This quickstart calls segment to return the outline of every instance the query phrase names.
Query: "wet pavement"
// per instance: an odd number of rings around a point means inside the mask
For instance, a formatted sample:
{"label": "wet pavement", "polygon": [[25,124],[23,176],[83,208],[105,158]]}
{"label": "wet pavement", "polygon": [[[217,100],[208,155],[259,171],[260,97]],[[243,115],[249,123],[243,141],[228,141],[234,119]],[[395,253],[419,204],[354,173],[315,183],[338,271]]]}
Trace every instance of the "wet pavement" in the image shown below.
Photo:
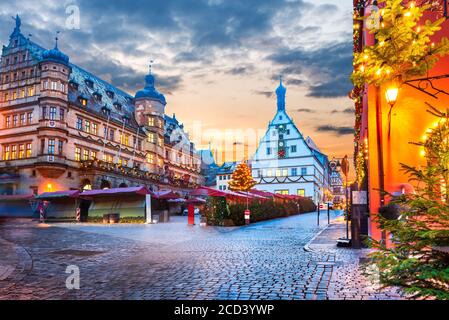
{"label": "wet pavement", "polygon": [[[170,224],[142,225],[117,225],[113,226],[68,224],[40,225],[28,220],[9,220],[0,224],[0,299],[156,299],[181,300],[237,299],[252,300],[283,299],[287,300],[322,299],[399,299],[400,295],[394,290],[380,290],[362,275],[359,259],[367,253],[360,251],[339,251],[331,240],[314,248],[314,242],[325,242],[326,232],[315,238],[328,221],[324,214],[318,228],[316,213],[253,224],[247,227],[233,228],[189,227],[185,217],[175,217]],[[77,266],[80,271],[80,290],[67,290],[66,283],[68,266]],[[314,238],[307,251],[303,248]]]}

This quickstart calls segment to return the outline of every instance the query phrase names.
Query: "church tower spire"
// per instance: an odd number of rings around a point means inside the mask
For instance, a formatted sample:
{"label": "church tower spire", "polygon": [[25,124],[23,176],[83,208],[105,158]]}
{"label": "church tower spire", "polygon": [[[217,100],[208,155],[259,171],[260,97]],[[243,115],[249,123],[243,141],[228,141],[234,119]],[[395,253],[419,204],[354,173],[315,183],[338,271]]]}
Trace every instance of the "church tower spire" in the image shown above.
{"label": "church tower spire", "polygon": [[277,99],[277,106],[278,112],[281,111],[285,111],[286,107],[286,92],[287,90],[283,85],[282,75],[280,78],[280,82],[279,86],[276,91]]}

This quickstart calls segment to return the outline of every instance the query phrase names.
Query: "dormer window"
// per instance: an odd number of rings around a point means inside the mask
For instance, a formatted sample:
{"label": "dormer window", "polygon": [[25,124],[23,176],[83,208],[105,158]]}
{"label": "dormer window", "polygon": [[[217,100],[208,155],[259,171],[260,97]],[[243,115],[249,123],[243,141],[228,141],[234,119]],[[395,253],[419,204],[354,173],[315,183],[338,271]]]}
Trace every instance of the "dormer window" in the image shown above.
{"label": "dormer window", "polygon": [[94,98],[98,101],[101,101],[102,99],[102,95],[100,93],[96,92],[93,94]]}
{"label": "dormer window", "polygon": [[109,90],[107,91],[106,92],[107,96],[111,99],[114,99],[115,95],[114,92],[113,92]]}
{"label": "dormer window", "polygon": [[93,89],[94,85],[93,81],[89,79],[87,79],[86,78],[85,83],[89,88]]}
{"label": "dormer window", "polygon": [[122,106],[119,102],[115,102],[114,105],[114,107],[117,109],[115,110],[122,111]]}
{"label": "dormer window", "polygon": [[106,107],[103,107],[102,109],[102,113],[107,116],[109,116],[111,112],[111,110]]}
{"label": "dormer window", "polygon": [[71,88],[75,90],[78,90],[79,86],[79,85],[78,83],[74,81],[70,81],[69,83]]}
{"label": "dormer window", "polygon": [[80,104],[85,107],[87,106],[87,99],[85,97],[81,96],[78,98]]}

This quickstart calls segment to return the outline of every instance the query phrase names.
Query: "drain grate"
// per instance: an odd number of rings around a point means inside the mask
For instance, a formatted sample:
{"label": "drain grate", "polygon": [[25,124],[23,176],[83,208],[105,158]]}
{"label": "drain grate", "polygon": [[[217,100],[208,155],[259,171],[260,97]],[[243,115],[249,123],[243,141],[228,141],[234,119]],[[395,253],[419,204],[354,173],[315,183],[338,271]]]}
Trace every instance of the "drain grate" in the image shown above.
{"label": "drain grate", "polygon": [[64,250],[51,252],[51,254],[58,255],[67,255],[83,257],[87,257],[99,255],[104,253],[106,252],[100,251],[96,251],[82,250],[78,250],[70,249],[68,250]]}

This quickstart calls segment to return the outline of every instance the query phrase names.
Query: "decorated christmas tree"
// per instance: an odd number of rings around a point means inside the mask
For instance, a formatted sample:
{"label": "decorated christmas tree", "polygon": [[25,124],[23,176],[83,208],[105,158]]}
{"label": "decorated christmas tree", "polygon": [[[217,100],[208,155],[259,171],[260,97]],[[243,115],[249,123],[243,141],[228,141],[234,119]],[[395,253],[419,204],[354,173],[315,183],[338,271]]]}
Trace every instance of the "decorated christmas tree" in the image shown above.
{"label": "decorated christmas tree", "polygon": [[232,180],[229,183],[229,188],[233,191],[240,191],[247,192],[251,190],[257,183],[256,182],[252,177],[252,173],[250,168],[249,167],[246,162],[242,162],[242,163],[238,165],[232,176]]}
{"label": "decorated christmas tree", "polygon": [[417,143],[422,148],[421,155],[426,157],[427,165],[419,168],[402,165],[404,170],[410,174],[411,180],[416,186],[415,193],[394,198],[390,205],[381,210],[377,221],[383,230],[391,235],[392,244],[386,245],[381,242],[373,241],[372,245],[379,250],[371,255],[379,270],[381,280],[387,285],[399,285],[405,288],[406,292],[422,297],[435,297],[439,299],[449,299],[449,256],[447,251],[449,247],[449,193],[447,187],[449,180],[449,121],[448,114],[443,114],[433,108],[428,111],[438,116],[440,120],[433,129],[429,130],[424,138],[425,142]]}

